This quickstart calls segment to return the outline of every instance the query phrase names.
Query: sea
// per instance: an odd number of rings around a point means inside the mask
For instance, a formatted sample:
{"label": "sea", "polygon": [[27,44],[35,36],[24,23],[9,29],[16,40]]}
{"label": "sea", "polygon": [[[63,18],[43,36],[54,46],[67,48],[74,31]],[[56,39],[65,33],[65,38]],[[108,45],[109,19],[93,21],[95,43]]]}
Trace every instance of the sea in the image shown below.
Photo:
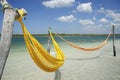
{"label": "sea", "polygon": [[[87,35],[89,36],[82,35],[84,36],[62,36],[63,38],[79,46],[84,47],[89,47],[87,48],[92,47],[93,47],[97,46],[107,38],[107,35],[93,35],[95,36],[91,35],[93,36]],[[17,52],[25,52],[27,51],[26,46],[24,39],[24,37],[22,36],[13,36],[12,41],[11,49],[10,50],[12,55],[12,52],[17,54]],[[48,36],[35,36],[35,37],[40,43],[41,44],[42,44],[45,49],[46,49],[50,48],[54,53],[53,48],[52,41],[50,42],[50,46],[48,46]],[[67,45],[63,40],[62,41],[59,37],[55,36],[54,37],[56,41],[59,45],[60,47],[64,49],[65,48],[69,47],[69,45]],[[108,43],[109,41],[112,46],[113,42],[113,36],[110,36],[108,40]],[[116,35],[118,36],[115,36],[115,41],[114,39],[115,43],[116,45],[117,43],[115,42],[120,40],[120,35]]]}
{"label": "sea", "polygon": [[[55,36],[54,37],[56,41],[64,53],[65,55],[65,61],[64,65],[59,69],[61,70],[55,73],[51,73],[45,72],[36,66],[36,65],[30,56],[28,51],[27,50],[25,42],[23,36],[13,36],[12,41],[12,42],[9,54],[4,70],[2,80],[95,80],[120,80],[120,76],[119,78],[120,72],[120,62],[119,64],[120,58],[120,35],[116,35],[118,36],[115,36],[115,46],[117,58],[113,57],[113,36],[110,36],[106,45],[99,50],[90,52],[86,52],[84,51],[78,50],[72,47],[67,44],[62,40],[59,37]],[[61,36],[65,39],[79,46],[87,48],[95,47],[97,46],[106,39],[107,36],[105,35],[96,35],[88,36],[83,35],[79,36]],[[51,40],[50,45],[48,48],[48,37],[46,36],[34,36],[43,46],[46,50],[50,47],[50,54],[54,56],[55,52],[54,48]]]}

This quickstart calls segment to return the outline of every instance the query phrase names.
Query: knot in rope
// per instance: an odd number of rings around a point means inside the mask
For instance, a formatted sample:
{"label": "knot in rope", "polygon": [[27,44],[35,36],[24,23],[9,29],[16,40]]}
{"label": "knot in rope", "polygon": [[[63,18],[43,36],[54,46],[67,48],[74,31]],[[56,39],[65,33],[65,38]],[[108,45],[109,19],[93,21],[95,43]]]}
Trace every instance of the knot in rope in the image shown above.
{"label": "knot in rope", "polygon": [[16,10],[19,15],[19,16],[15,19],[19,21],[20,19],[24,18],[25,15],[27,15],[27,11],[23,8],[19,9]]}

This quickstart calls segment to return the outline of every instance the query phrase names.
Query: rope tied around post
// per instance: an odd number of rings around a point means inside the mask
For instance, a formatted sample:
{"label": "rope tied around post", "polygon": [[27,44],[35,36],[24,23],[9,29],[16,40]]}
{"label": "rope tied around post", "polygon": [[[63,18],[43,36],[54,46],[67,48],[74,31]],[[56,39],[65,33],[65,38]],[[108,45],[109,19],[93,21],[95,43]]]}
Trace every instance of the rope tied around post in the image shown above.
{"label": "rope tied around post", "polygon": [[12,8],[12,6],[11,5],[6,3],[7,4],[2,5],[2,9],[1,10],[4,14],[5,9],[13,9],[14,10],[14,8]]}
{"label": "rope tied around post", "polygon": [[18,14],[18,17],[17,15],[16,20],[20,20],[21,16],[23,19],[26,14],[27,16],[27,11],[23,8],[19,9],[16,9],[16,10]]}

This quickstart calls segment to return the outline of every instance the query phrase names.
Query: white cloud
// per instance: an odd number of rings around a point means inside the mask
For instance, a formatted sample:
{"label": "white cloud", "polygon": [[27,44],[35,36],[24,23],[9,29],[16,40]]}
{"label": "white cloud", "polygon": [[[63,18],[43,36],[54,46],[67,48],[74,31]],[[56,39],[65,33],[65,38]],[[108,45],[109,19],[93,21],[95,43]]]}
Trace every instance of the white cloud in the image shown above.
{"label": "white cloud", "polygon": [[[111,20],[110,25],[115,25],[115,27],[119,27],[120,29],[120,23],[116,22],[112,22]],[[119,30],[119,32],[120,32],[120,31]]]}
{"label": "white cloud", "polygon": [[79,23],[83,25],[93,25],[95,23],[91,20],[79,20]]}
{"label": "white cloud", "polygon": [[81,3],[77,6],[77,10],[80,12],[91,13],[92,11],[92,5],[91,7],[92,3],[90,2],[86,3]]}
{"label": "white cloud", "polygon": [[98,10],[96,10],[100,13],[102,13],[106,14],[106,11],[103,7],[101,8]]}
{"label": "white cloud", "polygon": [[96,17],[93,17],[94,22],[96,19]]}
{"label": "white cloud", "polygon": [[120,21],[120,13],[116,13],[115,10],[109,10],[102,8],[101,8],[97,11],[100,13],[104,13],[106,17],[111,19],[116,22],[119,21]]}
{"label": "white cloud", "polygon": [[58,8],[63,7],[67,7],[72,6],[75,1],[76,0],[50,0],[42,2],[43,5],[47,7],[53,8],[57,8],[60,7]]}
{"label": "white cloud", "polygon": [[73,10],[72,13],[77,13],[77,11],[75,10]]}
{"label": "white cloud", "polygon": [[102,18],[98,21],[101,23],[108,23],[110,21],[105,18]]}
{"label": "white cloud", "polygon": [[72,22],[77,19],[72,15],[68,15],[70,16],[62,16],[57,18],[57,20],[64,22]]}
{"label": "white cloud", "polygon": [[[104,9],[103,7],[101,8],[98,10],[96,10],[100,13],[102,13],[106,15],[104,16],[110,20],[108,20],[109,22],[108,23],[112,25],[114,24],[115,25],[119,25],[120,23],[120,13],[116,12],[116,10],[110,10]],[[104,22],[108,22],[105,20],[106,19],[102,20]],[[111,22],[112,22],[112,23],[111,24]],[[101,21],[100,21],[100,22],[101,22]]]}
{"label": "white cloud", "polygon": [[108,17],[112,19],[114,20],[112,21],[119,22],[120,22],[120,13],[116,13],[115,11],[111,10],[106,10],[107,14],[106,13],[106,17]]}

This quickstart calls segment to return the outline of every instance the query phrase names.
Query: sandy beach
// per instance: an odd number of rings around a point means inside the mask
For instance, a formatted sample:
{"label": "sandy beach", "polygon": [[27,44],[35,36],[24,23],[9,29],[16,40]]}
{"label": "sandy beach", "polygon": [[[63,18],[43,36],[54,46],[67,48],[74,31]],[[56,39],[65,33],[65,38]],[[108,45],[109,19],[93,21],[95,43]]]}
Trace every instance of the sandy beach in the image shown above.
{"label": "sandy beach", "polygon": [[[22,51],[19,49],[15,51],[13,50],[11,50],[6,64],[2,78],[2,80],[120,80],[120,44],[119,46],[120,40],[118,40],[120,39],[116,40],[116,51],[117,55],[115,58],[113,55],[112,47],[112,43],[110,40],[102,49],[95,51],[90,52],[86,52],[78,50],[77,50],[71,47],[66,45],[61,47],[64,52],[66,57],[64,65],[61,67],[60,68],[58,71],[50,73],[42,71],[42,70],[37,67],[31,58],[29,54],[26,50],[24,51]],[[11,54],[14,52],[16,52],[15,54]],[[89,43],[88,47],[90,45]],[[96,44],[91,44],[94,45]]]}

